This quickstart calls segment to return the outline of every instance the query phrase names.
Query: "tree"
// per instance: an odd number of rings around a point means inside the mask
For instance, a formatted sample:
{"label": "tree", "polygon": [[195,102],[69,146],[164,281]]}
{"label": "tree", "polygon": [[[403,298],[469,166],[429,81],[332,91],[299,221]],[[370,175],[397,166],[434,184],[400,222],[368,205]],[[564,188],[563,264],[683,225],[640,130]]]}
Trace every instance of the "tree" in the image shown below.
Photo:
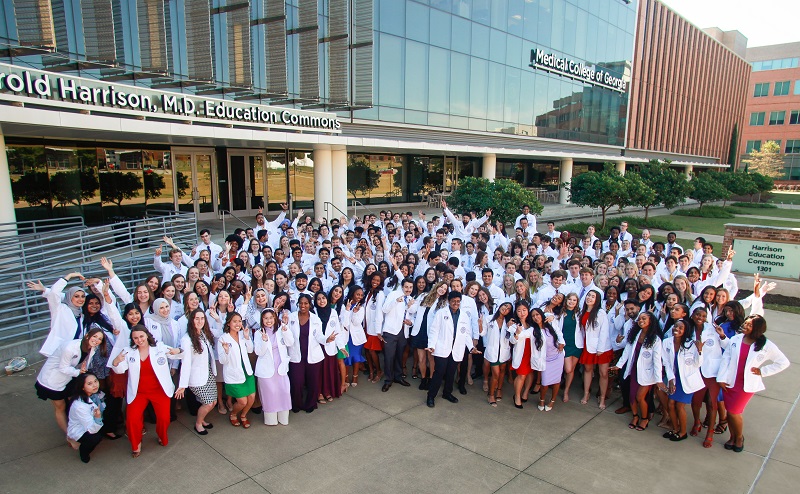
{"label": "tree", "polygon": [[182,172],[178,171],[176,174],[177,189],[176,193],[178,198],[182,198],[185,197],[187,192],[190,187],[189,179],[188,179],[187,175]]}
{"label": "tree", "polygon": [[624,175],[624,196],[620,202],[620,207],[630,206],[645,207],[646,211],[645,222],[647,218],[647,210],[653,203],[656,199],[657,195],[655,190],[648,184],[643,179],[639,173],[635,172],[629,172]]}
{"label": "tree", "polygon": [[700,205],[700,209],[702,209],[703,203],[710,202],[726,199],[730,196],[730,192],[719,182],[710,176],[716,172],[706,172],[694,176],[692,182],[693,190],[689,197],[697,201]]}
{"label": "tree", "polygon": [[731,166],[728,170],[733,171],[737,161],[738,155],[738,142],[739,138],[738,129],[738,124],[734,124],[734,125],[729,146],[728,159],[727,164],[728,162]]}
{"label": "tree", "polygon": [[645,208],[645,221],[648,219],[650,206],[663,205],[666,209],[671,209],[683,204],[691,192],[692,186],[683,173],[669,167],[670,161],[659,162],[658,160],[651,160],[649,163],[641,165],[639,173],[643,181],[653,189],[655,190],[655,198],[649,205],[641,204],[639,205]]}
{"label": "tree", "polygon": [[750,177],[754,184],[755,192],[751,192],[750,196],[751,198],[751,202],[753,202],[753,197],[755,193],[759,193],[759,202],[761,199],[761,194],[766,192],[770,192],[774,187],[774,180],[770,177],[763,175],[759,173],[749,173]]}
{"label": "tree", "polygon": [[[723,172],[719,173],[712,173],[712,178],[718,182],[733,196],[741,196],[754,194],[757,190],[754,182],[751,177],[751,175],[742,171],[737,172],[731,172],[727,173]],[[724,201],[723,206],[726,204],[727,198],[725,198]]]}
{"label": "tree", "polygon": [[570,192],[570,201],[576,205],[601,209],[602,218],[601,231],[605,226],[607,212],[614,206],[620,204],[625,196],[625,184],[624,177],[615,170],[615,165],[606,162],[603,172],[586,172],[573,177],[571,181],[562,185]]}
{"label": "tree", "polygon": [[451,196],[447,199],[448,205],[455,214],[474,211],[480,214],[488,209],[492,208],[492,219],[512,224],[520,213],[520,209],[523,204],[527,204],[534,215],[541,214],[543,208],[537,199],[534,192],[523,188],[518,182],[506,179],[498,179],[494,181],[476,177],[464,177],[458,183],[457,187]]}
{"label": "tree", "polygon": [[74,204],[82,211],[83,202],[90,200],[95,197],[96,193],[100,186],[99,181],[94,168],[78,169],[57,172],[50,176],[50,187],[52,191],[52,195],[58,205],[64,206],[68,204]]}
{"label": "tree", "polygon": [[124,214],[124,210],[122,206],[122,201],[132,199],[138,196],[142,188],[142,181],[134,172],[103,172],[100,178],[100,193],[102,202],[115,204],[119,207],[120,212]]}
{"label": "tree", "polygon": [[784,156],[781,152],[780,145],[774,141],[767,141],[762,145],[760,150],[752,150],[748,159],[743,160],[747,168],[747,172],[755,172],[773,178],[780,178],[784,176]]}
{"label": "tree", "polygon": [[15,203],[22,201],[26,202],[32,206],[42,206],[52,213],[53,205],[50,189],[48,175],[47,171],[29,171],[20,176],[18,180],[12,182],[12,193]]}
{"label": "tree", "polygon": [[352,195],[354,199],[358,199],[358,194],[365,195],[379,186],[380,174],[369,166],[368,160],[362,159],[351,159],[347,169],[347,182],[348,190]]}
{"label": "tree", "polygon": [[151,169],[146,169],[143,174],[143,181],[145,193],[145,207],[148,200],[157,198],[162,195],[162,191],[166,186],[163,176]]}

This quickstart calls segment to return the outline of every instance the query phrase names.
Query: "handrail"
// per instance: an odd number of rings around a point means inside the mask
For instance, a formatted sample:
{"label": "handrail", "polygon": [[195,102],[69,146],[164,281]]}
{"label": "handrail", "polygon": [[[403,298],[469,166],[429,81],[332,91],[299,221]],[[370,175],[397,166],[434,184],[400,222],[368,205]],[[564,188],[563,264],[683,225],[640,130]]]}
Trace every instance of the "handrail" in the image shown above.
{"label": "handrail", "polygon": [[252,228],[252,226],[234,214],[230,211],[225,209],[219,209],[218,212],[221,218],[223,224],[222,226],[223,234],[223,238],[227,236],[225,215],[228,215],[234,218],[247,228]]}
{"label": "handrail", "polygon": [[358,217],[357,210],[357,204],[362,206],[362,208],[366,209],[372,214],[377,216],[374,211],[369,208],[361,202],[357,200],[354,199],[352,202],[354,210],[354,216]]}
{"label": "handrail", "polygon": [[326,213],[326,217],[329,210],[328,204],[329,205],[340,213],[346,218],[348,217],[347,212],[345,212],[340,209],[333,204],[333,203],[325,201],[323,204],[324,208],[324,212]]}
{"label": "handrail", "polygon": [[0,236],[4,236],[8,234],[24,235],[37,234],[58,229],[79,227],[80,228],[86,227],[83,216],[70,216],[69,217],[38,219],[13,222],[0,223]]}

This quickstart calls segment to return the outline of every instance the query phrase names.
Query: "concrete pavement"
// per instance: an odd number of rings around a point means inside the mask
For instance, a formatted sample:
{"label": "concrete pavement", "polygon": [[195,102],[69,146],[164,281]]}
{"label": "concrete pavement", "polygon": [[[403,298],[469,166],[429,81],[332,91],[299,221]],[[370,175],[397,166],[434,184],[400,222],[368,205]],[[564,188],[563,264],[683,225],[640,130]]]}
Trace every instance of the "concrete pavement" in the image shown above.
{"label": "concrete pavement", "polygon": [[289,427],[266,427],[261,416],[251,415],[252,429],[233,428],[216,410],[209,417],[216,427],[202,438],[191,431],[193,420],[184,409],[169,429],[169,446],[158,447],[153,425],[144,439],[142,456],[132,460],[127,439],[102,442],[86,466],[66,443],[54,422],[50,404],[36,399],[33,383],[40,364],[10,377],[0,377],[0,414],[3,432],[0,447],[0,492],[39,492],[127,493],[146,489],[152,492],[234,493],[445,492],[600,492],[645,491],[659,493],[690,492],[793,492],[800,480],[800,414],[795,409],[800,392],[800,316],[768,311],[769,336],[794,364],[780,375],[764,379],[768,390],[754,397],[745,413],[745,452],[738,454],[723,449],[727,435],[716,436],[713,449],[703,449],[700,437],[673,444],[660,436],[664,431],[654,425],[641,433],[626,428],[631,416],[614,415],[620,396],[615,392],[606,411],[599,411],[594,401],[581,407],[579,386],[573,386],[570,403],[557,402],[553,412],[538,412],[534,397],[520,411],[512,407],[512,387],[506,383],[499,408],[488,407],[479,382],[468,388],[469,394],[454,405],[438,398],[435,409],[426,408],[424,391],[394,385],[387,394],[361,376],[359,386],[311,414],[291,414]]}

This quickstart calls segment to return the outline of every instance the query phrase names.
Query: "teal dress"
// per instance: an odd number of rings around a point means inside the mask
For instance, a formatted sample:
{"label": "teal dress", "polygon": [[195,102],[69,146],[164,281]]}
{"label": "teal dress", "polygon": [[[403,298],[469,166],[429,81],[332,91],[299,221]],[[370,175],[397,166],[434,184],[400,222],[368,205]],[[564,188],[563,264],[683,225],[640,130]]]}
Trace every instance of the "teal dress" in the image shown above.
{"label": "teal dress", "polygon": [[566,310],[563,320],[562,331],[565,342],[564,353],[565,351],[565,357],[573,357],[580,358],[583,349],[577,347],[575,343],[575,336],[577,328],[577,321],[575,311],[571,310]]}

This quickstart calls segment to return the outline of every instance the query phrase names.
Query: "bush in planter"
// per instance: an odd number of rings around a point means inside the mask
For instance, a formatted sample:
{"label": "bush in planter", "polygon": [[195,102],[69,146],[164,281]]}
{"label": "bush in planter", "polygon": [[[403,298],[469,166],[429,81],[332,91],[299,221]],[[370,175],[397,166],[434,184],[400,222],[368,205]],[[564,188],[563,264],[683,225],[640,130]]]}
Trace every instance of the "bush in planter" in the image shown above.
{"label": "bush in planter", "polygon": [[491,181],[487,179],[475,177],[465,177],[459,181],[457,188],[446,201],[452,212],[456,215],[474,211],[480,216],[488,209],[492,209],[492,221],[501,221],[506,224],[510,224],[512,233],[515,220],[520,213],[522,205],[529,205],[532,214],[539,216],[543,209],[534,192],[523,188],[518,182],[506,179],[498,179]]}

